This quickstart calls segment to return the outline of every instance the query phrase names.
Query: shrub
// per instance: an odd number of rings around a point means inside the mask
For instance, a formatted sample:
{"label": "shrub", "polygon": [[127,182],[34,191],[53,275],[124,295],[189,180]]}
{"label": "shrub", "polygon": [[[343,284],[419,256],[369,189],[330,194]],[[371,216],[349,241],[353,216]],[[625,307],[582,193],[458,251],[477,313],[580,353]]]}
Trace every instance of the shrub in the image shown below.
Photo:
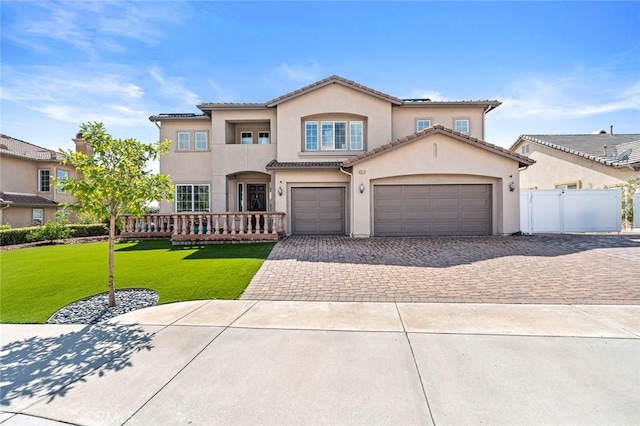
{"label": "shrub", "polygon": [[108,235],[109,231],[106,225],[98,223],[99,224],[93,223],[95,224],[79,224],[67,225],[68,228],[72,230],[72,237],[86,237],[97,236]]}
{"label": "shrub", "polygon": [[0,245],[10,245],[28,243],[27,235],[38,227],[27,227],[25,228],[20,228],[0,230]]}
{"label": "shrub", "polygon": [[48,222],[43,226],[39,226],[31,230],[27,235],[27,242],[50,241],[68,238],[72,236],[73,231],[63,223],[57,222]]}
{"label": "shrub", "polygon": [[9,224],[3,224],[5,225],[0,225],[0,230],[6,230],[11,229],[11,225]]}

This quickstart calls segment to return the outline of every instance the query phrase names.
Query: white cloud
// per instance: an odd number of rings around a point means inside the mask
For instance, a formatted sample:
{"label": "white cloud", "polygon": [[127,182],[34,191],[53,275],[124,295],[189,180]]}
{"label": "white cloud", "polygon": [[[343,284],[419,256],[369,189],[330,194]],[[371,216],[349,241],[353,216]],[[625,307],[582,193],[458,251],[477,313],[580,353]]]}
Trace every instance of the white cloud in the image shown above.
{"label": "white cloud", "polygon": [[158,89],[169,98],[172,99],[177,100],[183,104],[183,107],[193,108],[193,106],[201,103],[199,96],[195,93],[184,86],[183,78],[169,77],[164,76],[162,71],[159,67],[154,67],[149,70],[149,73],[155,82],[159,85]]}
{"label": "white cloud", "polygon": [[432,101],[441,101],[448,100],[439,92],[426,90],[424,89],[414,89],[406,96],[401,96],[401,98],[408,99],[429,99]]}
{"label": "white cloud", "polygon": [[531,118],[542,117],[546,119],[557,119],[580,118],[627,110],[635,110],[640,111],[640,78],[635,81],[625,82],[613,79],[605,73],[595,71],[591,73],[581,70],[572,74],[554,77],[548,76],[531,76],[520,79],[509,85],[510,96],[498,96],[504,103],[499,110],[501,115],[513,118]]}
{"label": "white cloud", "polygon": [[13,8],[14,21],[10,22],[8,30],[3,32],[3,37],[18,45],[40,52],[53,52],[54,48],[51,42],[63,43],[86,54],[91,58],[100,56],[101,51],[124,52],[126,40],[134,40],[150,45],[157,44],[164,36],[167,25],[176,25],[184,19],[184,8],[181,2],[138,2],[116,1],[105,2],[101,1],[55,1],[53,2],[15,2],[6,6]]}
{"label": "white cloud", "polygon": [[319,69],[318,65],[314,60],[309,64],[304,64],[292,65],[285,62],[277,67],[276,66],[275,73],[294,81],[311,82],[319,79]]}

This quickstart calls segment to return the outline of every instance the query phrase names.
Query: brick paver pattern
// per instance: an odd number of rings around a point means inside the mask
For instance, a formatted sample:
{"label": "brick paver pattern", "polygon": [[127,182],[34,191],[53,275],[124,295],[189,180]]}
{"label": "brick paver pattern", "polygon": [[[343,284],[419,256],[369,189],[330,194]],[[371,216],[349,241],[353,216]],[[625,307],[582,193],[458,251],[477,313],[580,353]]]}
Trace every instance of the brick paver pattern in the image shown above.
{"label": "brick paver pattern", "polygon": [[288,237],[278,243],[243,294],[241,299],[266,300],[396,302],[446,302],[564,304],[640,304],[640,235],[548,235],[491,237],[357,238],[341,237]]}

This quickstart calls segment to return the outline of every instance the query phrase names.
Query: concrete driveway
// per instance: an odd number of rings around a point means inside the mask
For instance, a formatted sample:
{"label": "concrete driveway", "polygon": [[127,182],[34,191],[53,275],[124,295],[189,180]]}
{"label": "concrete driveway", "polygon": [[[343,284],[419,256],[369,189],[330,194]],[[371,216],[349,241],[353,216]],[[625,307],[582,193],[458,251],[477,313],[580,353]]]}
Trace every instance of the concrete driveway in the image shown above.
{"label": "concrete driveway", "polygon": [[357,239],[345,237],[289,237],[279,242],[243,294],[241,299],[256,300],[398,302],[445,302],[563,304],[640,304],[640,234],[621,235],[550,235],[490,237],[379,238]]}

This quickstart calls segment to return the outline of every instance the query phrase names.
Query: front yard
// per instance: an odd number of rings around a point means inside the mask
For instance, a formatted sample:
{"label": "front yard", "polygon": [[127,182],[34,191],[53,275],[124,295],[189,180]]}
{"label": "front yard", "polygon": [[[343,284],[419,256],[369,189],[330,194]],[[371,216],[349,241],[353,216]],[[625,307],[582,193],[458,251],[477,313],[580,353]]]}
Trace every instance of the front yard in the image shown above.
{"label": "front yard", "polygon": [[[115,259],[116,263],[115,274],[116,290],[127,288],[145,288],[153,290],[159,294],[159,304],[180,301],[204,299],[235,299],[242,293],[273,247],[275,243],[231,244],[221,244],[194,246],[172,246],[169,241],[145,241],[132,243],[120,243],[116,245]],[[45,323],[53,313],[70,303],[108,290],[108,247],[106,242],[94,243],[58,245],[26,248],[0,252],[0,323]]]}

